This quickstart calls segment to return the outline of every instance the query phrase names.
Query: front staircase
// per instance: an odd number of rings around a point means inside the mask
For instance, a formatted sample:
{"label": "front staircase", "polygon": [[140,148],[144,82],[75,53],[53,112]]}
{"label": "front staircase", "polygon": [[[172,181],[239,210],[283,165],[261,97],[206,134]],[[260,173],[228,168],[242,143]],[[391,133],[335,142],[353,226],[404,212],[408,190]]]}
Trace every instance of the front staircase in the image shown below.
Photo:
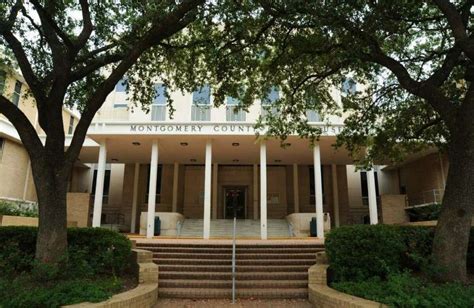
{"label": "front staircase", "polygon": [[[316,252],[324,250],[323,245],[311,241],[299,240],[288,242],[273,243],[269,242],[237,244],[236,255],[236,298],[282,298],[286,299],[299,298],[308,298],[308,268],[315,263]],[[159,265],[159,298],[232,298],[232,244],[223,244],[206,242],[198,243],[176,243],[162,243],[156,242],[138,243],[137,248],[153,251],[153,261]]]}

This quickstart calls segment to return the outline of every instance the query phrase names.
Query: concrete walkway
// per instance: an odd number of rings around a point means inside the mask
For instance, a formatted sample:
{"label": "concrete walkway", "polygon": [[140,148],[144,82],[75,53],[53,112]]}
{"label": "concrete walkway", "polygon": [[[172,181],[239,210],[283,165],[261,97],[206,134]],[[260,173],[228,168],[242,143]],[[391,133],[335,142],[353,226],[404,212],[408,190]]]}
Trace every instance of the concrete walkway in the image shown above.
{"label": "concrete walkway", "polygon": [[309,308],[313,307],[308,300],[292,300],[254,299],[238,300],[233,305],[231,300],[202,300],[180,299],[159,299],[155,307],[156,308],[221,308],[219,307],[239,308]]}

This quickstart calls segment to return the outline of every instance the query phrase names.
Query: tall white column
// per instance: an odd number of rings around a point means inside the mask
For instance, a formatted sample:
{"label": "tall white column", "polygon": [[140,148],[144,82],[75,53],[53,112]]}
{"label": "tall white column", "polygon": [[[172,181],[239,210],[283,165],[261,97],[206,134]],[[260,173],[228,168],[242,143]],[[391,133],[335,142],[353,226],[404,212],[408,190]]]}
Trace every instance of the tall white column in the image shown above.
{"label": "tall white column", "polygon": [[323,204],[322,185],[321,164],[320,149],[319,142],[316,142],[313,148],[314,167],[315,187],[315,202],[316,212],[317,234],[317,238],[324,238],[324,221]]}
{"label": "tall white column", "polygon": [[368,192],[369,210],[370,224],[378,224],[378,216],[377,203],[376,194],[375,179],[374,170],[372,169],[366,172],[367,180]]}
{"label": "tall white column", "polygon": [[147,230],[146,234],[147,238],[152,238],[154,234],[154,226],[156,202],[156,188],[157,184],[158,162],[159,149],[158,146],[158,141],[154,140],[152,144],[151,159],[150,164],[149,187],[148,199],[147,222]]}
{"label": "tall white column", "polygon": [[331,167],[333,195],[333,206],[334,212],[335,226],[338,227],[340,226],[339,209],[339,202],[338,187],[337,166],[336,164],[332,164]]}
{"label": "tall white column", "polygon": [[98,168],[97,172],[96,181],[95,193],[93,214],[92,225],[94,227],[101,227],[101,220],[103,197],[104,183],[106,164],[106,157],[107,153],[106,146],[106,140],[100,143],[98,162]]}
{"label": "tall white column", "polygon": [[213,219],[217,219],[218,209],[218,197],[217,193],[218,191],[217,186],[218,188],[218,165],[216,162],[213,166],[212,183],[212,217]]}
{"label": "tall white column", "polygon": [[179,163],[175,162],[174,164],[173,173],[173,186],[172,205],[172,212],[177,212],[178,187],[179,175]]}
{"label": "tall white column", "polygon": [[258,166],[259,165],[255,164],[253,166],[253,219],[258,219],[259,215],[258,205],[259,187],[258,180]]}
{"label": "tall white column", "polygon": [[263,140],[260,145],[260,212],[261,234],[261,239],[266,240],[267,238],[267,165],[266,148],[266,144]]}
{"label": "tall white column", "polygon": [[212,162],[212,144],[210,140],[206,141],[205,158],[205,166],[204,201],[204,217],[203,222],[204,220],[203,231],[203,239],[209,239],[210,235],[210,230],[211,208],[211,184]]}
{"label": "tall white column", "polygon": [[139,175],[140,163],[135,163],[134,175],[133,190],[132,203],[131,224],[131,233],[135,233],[136,231],[136,221],[137,211],[138,197],[138,193]]}
{"label": "tall white column", "polygon": [[299,213],[299,187],[298,168],[298,164],[293,164],[293,184],[294,204],[294,213]]}

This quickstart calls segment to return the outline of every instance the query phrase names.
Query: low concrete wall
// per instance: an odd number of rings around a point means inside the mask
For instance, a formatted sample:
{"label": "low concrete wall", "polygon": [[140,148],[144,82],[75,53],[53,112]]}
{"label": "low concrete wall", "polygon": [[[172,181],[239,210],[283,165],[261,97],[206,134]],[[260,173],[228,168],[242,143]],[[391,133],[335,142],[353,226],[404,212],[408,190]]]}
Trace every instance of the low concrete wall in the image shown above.
{"label": "low concrete wall", "polygon": [[126,292],[114,295],[113,297],[106,301],[98,303],[91,303],[87,302],[74,305],[65,306],[63,307],[75,308],[90,307],[113,308],[121,308],[125,307],[138,308],[147,308],[152,307],[156,304],[158,297],[158,266],[152,262],[153,253],[148,251],[137,249],[133,249],[133,254],[134,264],[137,265],[136,270],[137,272],[139,285],[135,288]]}
{"label": "low concrete wall", "polygon": [[[36,217],[26,217],[18,216],[0,215],[0,226],[30,226],[37,227],[38,225],[38,218]],[[67,226],[70,227],[77,227],[77,222],[75,221],[67,221]]]}
{"label": "low concrete wall", "polygon": [[87,227],[88,225],[89,210],[90,194],[88,193],[67,193],[67,214],[68,220],[72,221],[76,221],[78,227]]}
{"label": "low concrete wall", "polygon": [[406,195],[381,195],[380,198],[381,206],[382,222],[385,224],[395,224],[404,223],[409,221],[409,217],[405,210],[406,206]]}
{"label": "low concrete wall", "polygon": [[[317,217],[315,213],[294,213],[286,216],[287,222],[291,224],[295,237],[306,237],[310,236],[310,222],[313,217]],[[324,232],[331,230],[331,219],[329,213],[324,213]]]}
{"label": "low concrete wall", "polygon": [[[182,214],[175,212],[156,212],[155,215],[160,217],[161,225],[161,231],[160,235],[165,236],[177,236],[177,222],[184,222],[185,218]],[[147,226],[147,212],[141,212],[140,221],[140,235],[145,235]]]}
{"label": "low concrete wall", "polygon": [[387,307],[386,305],[373,301],[368,300],[337,291],[337,290],[330,288],[327,284],[327,271],[328,265],[326,256],[324,252],[316,254],[317,264],[309,268],[308,273],[308,299],[315,307],[332,308],[364,308]]}

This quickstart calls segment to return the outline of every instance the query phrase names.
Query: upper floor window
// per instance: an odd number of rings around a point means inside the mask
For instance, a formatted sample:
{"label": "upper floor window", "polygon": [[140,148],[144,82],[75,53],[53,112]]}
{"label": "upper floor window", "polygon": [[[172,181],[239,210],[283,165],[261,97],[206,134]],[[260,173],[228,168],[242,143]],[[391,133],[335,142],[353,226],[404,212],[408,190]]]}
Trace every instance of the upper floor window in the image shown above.
{"label": "upper floor window", "polygon": [[307,121],[310,122],[322,122],[321,117],[317,111],[315,110],[308,110],[306,111]]}
{"label": "upper floor window", "polygon": [[127,79],[123,78],[116,84],[115,89],[115,91],[118,92],[125,92],[128,84]]}
{"label": "upper floor window", "polygon": [[18,106],[20,98],[21,93],[22,83],[21,82],[17,80],[15,84],[14,92],[13,93],[12,98],[12,102],[17,106]]}
{"label": "upper floor window", "polygon": [[228,96],[226,100],[226,105],[227,103],[226,110],[226,120],[229,121],[245,121],[246,119],[246,112],[238,106],[240,102],[238,99],[231,97]]}
{"label": "upper floor window", "polygon": [[191,109],[191,121],[210,121],[210,85],[204,85],[194,91],[192,96],[193,102]]}
{"label": "upper floor window", "polygon": [[3,94],[5,86],[6,80],[6,75],[5,71],[0,71],[0,95]]}
{"label": "upper floor window", "polygon": [[73,134],[74,128],[74,124],[75,120],[74,116],[71,115],[70,118],[69,122],[68,133],[69,135]]}
{"label": "upper floor window", "polygon": [[151,110],[151,120],[154,121],[163,121],[167,118],[166,117],[167,90],[166,86],[160,83],[161,84],[155,84],[154,88],[155,90],[155,96],[152,103]]}
{"label": "upper floor window", "polygon": [[0,138],[0,163],[2,160],[4,150],[5,140],[4,138]]}
{"label": "upper floor window", "polygon": [[357,83],[351,78],[347,78],[343,81],[342,86],[342,93],[348,95],[353,94],[356,92],[357,88]]}
{"label": "upper floor window", "polygon": [[270,105],[272,104],[279,99],[279,93],[278,88],[274,87],[272,87],[268,92],[264,98],[262,100],[262,105]]}

